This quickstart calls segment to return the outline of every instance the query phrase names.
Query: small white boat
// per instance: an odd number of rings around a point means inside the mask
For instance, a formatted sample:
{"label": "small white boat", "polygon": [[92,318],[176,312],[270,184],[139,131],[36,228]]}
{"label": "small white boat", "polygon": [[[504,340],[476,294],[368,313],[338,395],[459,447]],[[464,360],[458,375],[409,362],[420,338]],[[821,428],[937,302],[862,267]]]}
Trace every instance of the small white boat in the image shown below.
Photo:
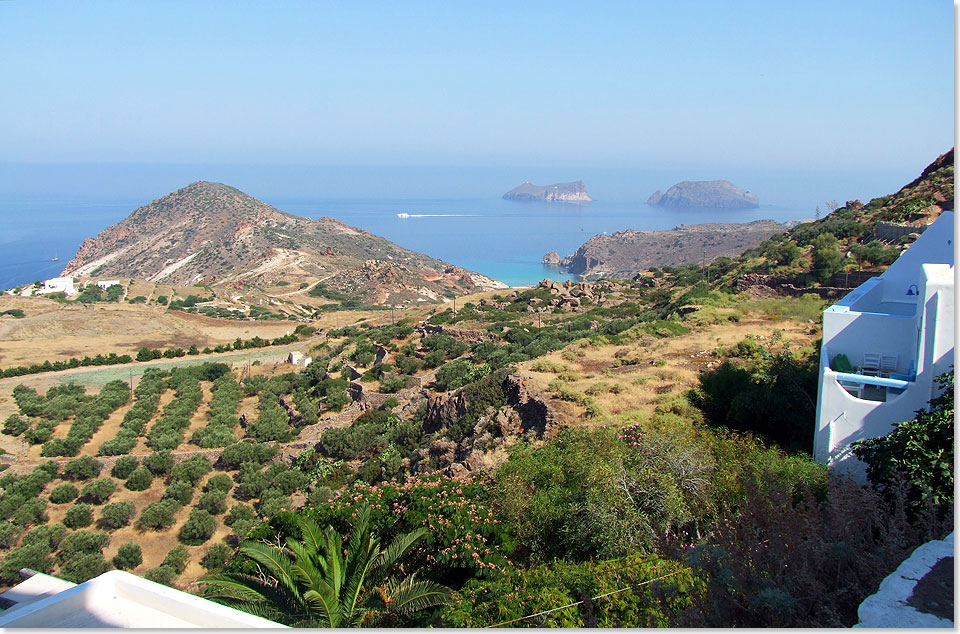
{"label": "small white boat", "polygon": [[398,218],[408,218],[411,216],[407,213],[403,212],[399,213],[397,215]]}

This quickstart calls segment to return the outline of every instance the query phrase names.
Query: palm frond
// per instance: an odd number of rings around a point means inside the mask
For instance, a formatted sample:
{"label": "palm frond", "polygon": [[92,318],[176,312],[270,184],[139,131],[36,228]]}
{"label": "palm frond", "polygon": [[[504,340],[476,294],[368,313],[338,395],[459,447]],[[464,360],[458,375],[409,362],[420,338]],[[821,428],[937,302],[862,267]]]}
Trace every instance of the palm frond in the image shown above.
{"label": "palm frond", "polygon": [[399,582],[393,581],[384,590],[384,602],[388,612],[400,614],[406,614],[450,602],[456,594],[449,588],[428,580],[418,580],[414,574]]}
{"label": "palm frond", "polygon": [[421,528],[399,536],[392,541],[382,553],[375,563],[375,565],[371,571],[371,578],[374,584],[378,584],[388,575],[390,571],[404,555],[416,545],[416,543],[428,534],[426,529]]}

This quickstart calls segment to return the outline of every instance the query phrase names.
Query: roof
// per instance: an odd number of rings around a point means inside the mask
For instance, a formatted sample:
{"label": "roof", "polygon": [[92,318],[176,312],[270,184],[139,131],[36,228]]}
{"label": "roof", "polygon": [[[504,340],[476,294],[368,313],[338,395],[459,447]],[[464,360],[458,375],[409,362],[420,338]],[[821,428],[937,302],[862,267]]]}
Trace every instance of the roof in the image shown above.
{"label": "roof", "polygon": [[0,627],[9,628],[23,627],[66,628],[101,627],[146,628],[268,628],[285,626],[136,576],[127,572],[114,570],[103,574],[82,584],[76,585],[47,575],[37,574],[4,593],[0,597],[18,602],[0,613]]}

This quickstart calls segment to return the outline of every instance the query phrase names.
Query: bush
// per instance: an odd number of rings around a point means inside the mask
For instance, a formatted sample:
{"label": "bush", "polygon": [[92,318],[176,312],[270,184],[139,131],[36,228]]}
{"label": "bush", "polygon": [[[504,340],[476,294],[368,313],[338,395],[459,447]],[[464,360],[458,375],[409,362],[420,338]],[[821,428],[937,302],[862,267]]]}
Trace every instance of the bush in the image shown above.
{"label": "bush", "polygon": [[63,522],[66,527],[71,528],[80,528],[88,526],[93,522],[93,509],[89,504],[77,503],[66,511]]}
{"label": "bush", "polygon": [[118,458],[111,470],[111,475],[116,478],[122,480],[126,480],[130,475],[139,465],[138,459],[134,456],[129,455],[125,455]]}
{"label": "bush", "polygon": [[867,476],[881,491],[888,492],[895,488],[902,477],[911,487],[908,500],[914,510],[919,511],[928,503],[952,514],[954,492],[954,371],[936,377],[943,394],[930,401],[930,411],[919,410],[914,419],[896,424],[894,431],[886,436],[859,441],[852,445],[853,453],[867,464]]}
{"label": "bush", "polygon": [[129,524],[133,516],[135,509],[134,505],[130,502],[116,502],[104,506],[101,512],[99,523],[101,527],[113,530],[118,529]]}
{"label": "bush", "polygon": [[147,570],[144,574],[144,578],[151,581],[170,586],[179,574],[171,566],[162,564],[160,566]]}
{"label": "bush", "polygon": [[246,504],[235,504],[231,509],[227,516],[225,517],[224,522],[227,526],[233,527],[236,522],[245,521],[254,521],[258,518],[256,511],[250,506]]}
{"label": "bush", "polygon": [[30,422],[28,418],[15,414],[11,414],[4,422],[2,433],[7,435],[18,436],[28,429],[30,425]]}
{"label": "bush", "polygon": [[203,492],[216,491],[220,491],[227,495],[233,487],[233,480],[228,475],[220,473],[222,474],[216,474],[208,479],[203,488]]}
{"label": "bush", "polygon": [[169,450],[155,451],[142,460],[142,465],[151,471],[155,476],[163,475],[168,473],[173,469],[175,462]]}
{"label": "bush", "polygon": [[226,496],[226,492],[215,489],[202,494],[198,500],[197,507],[206,511],[213,515],[218,515],[224,513],[227,507]]}
{"label": "bush", "polygon": [[66,464],[63,470],[63,478],[68,480],[79,481],[89,480],[98,476],[102,468],[102,463],[92,457],[84,455],[72,460]]}
{"label": "bush", "polygon": [[169,499],[174,501],[181,506],[189,505],[193,499],[194,489],[192,485],[187,481],[183,480],[174,480],[168,486],[163,496],[163,499]]}
{"label": "bush", "polygon": [[126,542],[119,547],[117,553],[112,560],[115,567],[121,570],[131,570],[142,564],[142,551],[140,545],[134,542]]}
{"label": "bush", "polygon": [[244,441],[229,446],[224,449],[218,462],[220,468],[228,470],[233,470],[239,468],[240,464],[248,462],[254,462],[258,464],[264,464],[273,458],[277,451],[277,447],[269,444],[250,441]]}
{"label": "bush", "polygon": [[75,500],[79,494],[77,487],[74,485],[67,482],[56,487],[50,492],[49,501],[55,504],[63,504]]}
{"label": "bush", "polygon": [[140,466],[131,472],[125,483],[125,487],[132,491],[142,491],[148,489],[152,485],[153,475],[146,467]]}
{"label": "bush", "polygon": [[184,571],[189,561],[189,553],[186,547],[182,545],[177,545],[168,552],[163,561],[162,565],[170,566],[179,576]]}
{"label": "bush", "polygon": [[80,495],[82,501],[96,505],[104,504],[117,489],[115,482],[109,478],[102,478],[89,483],[83,487]]}
{"label": "bush", "polygon": [[224,543],[220,542],[211,546],[201,560],[201,565],[207,570],[212,572],[221,570],[229,559],[232,557],[234,550]]}
{"label": "bush", "polygon": [[212,466],[208,459],[201,455],[196,455],[175,465],[170,471],[172,480],[181,480],[189,482],[193,488],[204,476],[212,470]]}
{"label": "bush", "polygon": [[158,531],[167,529],[174,524],[174,515],[181,506],[175,501],[168,499],[161,499],[147,505],[141,512],[138,522],[139,526],[144,529],[149,529]]}
{"label": "bush", "polygon": [[182,542],[191,545],[199,545],[205,542],[212,536],[216,529],[216,522],[215,517],[205,510],[201,508],[195,508],[191,512],[187,521],[182,527],[177,538]]}

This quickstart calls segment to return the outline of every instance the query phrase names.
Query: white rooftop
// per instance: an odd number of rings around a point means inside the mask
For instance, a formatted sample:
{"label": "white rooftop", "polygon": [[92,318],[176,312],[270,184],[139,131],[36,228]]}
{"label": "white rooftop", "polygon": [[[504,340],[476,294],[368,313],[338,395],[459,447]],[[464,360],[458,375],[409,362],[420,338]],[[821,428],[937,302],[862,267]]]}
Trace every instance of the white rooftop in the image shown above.
{"label": "white rooftop", "polygon": [[285,626],[136,576],[127,572],[114,570],[103,574],[82,584],[76,585],[47,575],[37,574],[0,595],[17,603],[0,613],[0,627],[7,628],[29,627],[56,628],[270,628]]}

